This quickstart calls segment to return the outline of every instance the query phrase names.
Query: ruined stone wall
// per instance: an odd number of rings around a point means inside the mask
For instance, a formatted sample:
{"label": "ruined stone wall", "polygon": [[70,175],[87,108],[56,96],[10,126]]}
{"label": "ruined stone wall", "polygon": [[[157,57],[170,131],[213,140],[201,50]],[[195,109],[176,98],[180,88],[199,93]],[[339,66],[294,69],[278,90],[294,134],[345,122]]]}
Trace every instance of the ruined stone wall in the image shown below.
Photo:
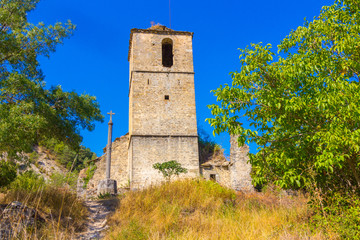
{"label": "ruined stone wall", "polygon": [[201,167],[201,174],[203,178],[207,180],[211,180],[210,176],[211,174],[215,174],[216,178],[216,183],[217,181],[220,185],[231,188],[230,172],[228,167],[216,166],[212,166],[210,167]]}
{"label": "ruined stone wall", "polygon": [[[126,187],[129,185],[128,164],[128,147],[129,135],[127,134],[119,138],[116,138],[112,144],[111,167],[110,178],[117,181],[117,187],[120,188]],[[98,182],[106,178],[106,173],[105,175],[106,167],[106,153],[100,157],[96,164],[97,168],[92,179],[88,182],[87,188],[89,192],[94,192],[94,195],[97,190]]]}
{"label": "ruined stone wall", "polygon": [[179,178],[192,177],[198,177],[199,175],[198,149],[197,144],[198,139],[195,137],[145,137],[133,136],[130,143],[129,151],[132,156],[132,168],[130,172],[131,188],[139,189],[152,185],[157,184],[164,180],[163,175],[153,168],[153,164],[160,162],[160,163],[175,160],[179,162],[182,166],[188,170],[188,174],[180,174]]}
{"label": "ruined stone wall", "polygon": [[251,183],[251,178],[250,174],[251,170],[251,165],[248,161],[249,159],[248,155],[249,151],[249,147],[246,144],[240,147],[239,148],[237,140],[239,138],[236,136],[230,136],[230,142],[231,146],[230,151],[230,162],[231,160],[230,169],[230,174],[231,188],[236,190],[249,191],[253,191],[254,189]]}

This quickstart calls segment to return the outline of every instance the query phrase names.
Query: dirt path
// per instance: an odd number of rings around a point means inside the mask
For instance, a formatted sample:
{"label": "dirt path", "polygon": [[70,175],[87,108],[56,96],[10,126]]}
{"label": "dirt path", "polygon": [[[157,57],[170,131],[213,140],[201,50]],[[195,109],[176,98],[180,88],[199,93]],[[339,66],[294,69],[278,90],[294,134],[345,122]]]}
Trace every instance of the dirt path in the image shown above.
{"label": "dirt path", "polygon": [[117,198],[110,199],[93,201],[85,201],[85,204],[88,209],[90,214],[88,218],[87,226],[86,230],[78,235],[76,239],[83,240],[91,240],[102,239],[105,235],[105,231],[108,227],[107,222],[107,216],[115,211],[115,209],[119,202]]}

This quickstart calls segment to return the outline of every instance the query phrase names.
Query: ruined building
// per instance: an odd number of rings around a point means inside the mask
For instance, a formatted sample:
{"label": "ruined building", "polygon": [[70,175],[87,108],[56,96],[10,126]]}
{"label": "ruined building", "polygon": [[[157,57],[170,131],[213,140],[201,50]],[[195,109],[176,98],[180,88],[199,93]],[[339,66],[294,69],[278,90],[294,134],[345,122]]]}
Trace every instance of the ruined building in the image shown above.
{"label": "ruined building", "polygon": [[[154,163],[175,160],[188,170],[188,174],[181,174],[182,177],[198,177],[200,172],[195,102],[194,76],[192,42],[193,32],[176,31],[157,25],[147,29],[131,29],[128,58],[130,66],[129,79],[129,133],[122,137],[115,140],[112,147],[111,172],[111,178],[117,180],[118,187],[129,187],[133,189],[143,188],[163,180],[162,175],[152,167]],[[224,164],[225,175],[217,173],[217,167],[213,165],[211,161],[201,167],[201,172],[205,178],[210,178],[220,182],[226,182],[230,187],[239,188],[241,184],[236,180],[234,175],[241,172],[239,165],[235,165],[235,161],[229,162],[225,160]],[[97,169],[92,179],[89,183],[89,187],[96,186],[97,180],[102,179],[105,173],[105,156],[97,160]],[[238,153],[239,157],[247,156],[247,151],[244,155]]]}
{"label": "ruined building", "polygon": [[208,157],[202,162],[200,160],[200,173],[202,177],[206,179],[215,181],[224,186],[231,188],[235,190],[248,191],[252,191],[253,189],[251,182],[250,171],[251,173],[251,166],[248,162],[249,158],[248,155],[249,151],[249,147],[246,145],[239,147],[237,141],[237,136],[230,136],[230,161],[228,161],[222,151],[215,152]]}

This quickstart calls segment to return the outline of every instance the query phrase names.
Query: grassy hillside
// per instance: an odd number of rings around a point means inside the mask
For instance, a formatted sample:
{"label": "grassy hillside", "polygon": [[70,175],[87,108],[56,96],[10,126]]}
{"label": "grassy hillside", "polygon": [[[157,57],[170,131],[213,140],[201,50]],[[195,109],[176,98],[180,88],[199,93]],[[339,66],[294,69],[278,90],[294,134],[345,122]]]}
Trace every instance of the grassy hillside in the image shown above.
{"label": "grassy hillside", "polygon": [[[41,239],[55,239],[59,240],[66,239],[74,239],[76,233],[80,231],[84,230],[88,214],[87,210],[83,203],[64,181],[54,181],[59,179],[53,179],[47,183],[41,176],[30,171],[25,173],[18,175],[14,181],[6,188],[0,188],[0,192],[3,192],[0,197],[0,223],[6,223],[2,227],[7,230],[11,231],[12,239],[30,239],[34,240]],[[7,214],[2,214],[2,210],[14,201],[20,202],[22,206],[25,206],[35,211],[35,215],[27,214],[29,211],[22,207],[17,210],[12,210],[9,218]],[[28,221],[34,221],[31,225]],[[10,233],[6,233],[8,236]]]}
{"label": "grassy hillside", "polygon": [[256,193],[242,194],[222,187],[215,182],[200,180],[184,180],[170,183],[135,192],[129,192],[121,199],[120,206],[110,220],[110,231],[105,239],[334,239],[338,237],[326,229],[312,229],[309,223],[310,212],[307,206],[307,198],[303,196],[297,196],[293,197],[278,193]]}

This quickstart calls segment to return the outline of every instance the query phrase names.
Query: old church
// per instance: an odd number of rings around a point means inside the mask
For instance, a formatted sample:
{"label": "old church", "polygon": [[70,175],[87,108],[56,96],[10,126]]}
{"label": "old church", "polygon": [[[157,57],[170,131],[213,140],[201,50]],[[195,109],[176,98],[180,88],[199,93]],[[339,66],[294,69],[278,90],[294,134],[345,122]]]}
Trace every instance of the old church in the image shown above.
{"label": "old church", "polygon": [[[236,139],[232,138],[232,144],[229,162],[224,158],[219,161],[211,158],[205,161],[199,162],[199,153],[196,116],[194,78],[193,55],[192,44],[193,32],[175,31],[159,24],[146,29],[131,29],[128,54],[129,68],[129,133],[115,140],[112,145],[111,164],[111,178],[116,180],[118,188],[141,189],[163,181],[162,175],[152,167],[154,163],[175,160],[188,170],[187,174],[182,174],[181,177],[191,178],[200,176],[217,181],[222,184],[235,189],[251,188],[250,167],[247,163],[248,146],[238,148]],[[96,159],[97,168],[93,177],[88,184],[88,189],[94,190],[99,180],[104,178],[105,170],[105,155]]]}

